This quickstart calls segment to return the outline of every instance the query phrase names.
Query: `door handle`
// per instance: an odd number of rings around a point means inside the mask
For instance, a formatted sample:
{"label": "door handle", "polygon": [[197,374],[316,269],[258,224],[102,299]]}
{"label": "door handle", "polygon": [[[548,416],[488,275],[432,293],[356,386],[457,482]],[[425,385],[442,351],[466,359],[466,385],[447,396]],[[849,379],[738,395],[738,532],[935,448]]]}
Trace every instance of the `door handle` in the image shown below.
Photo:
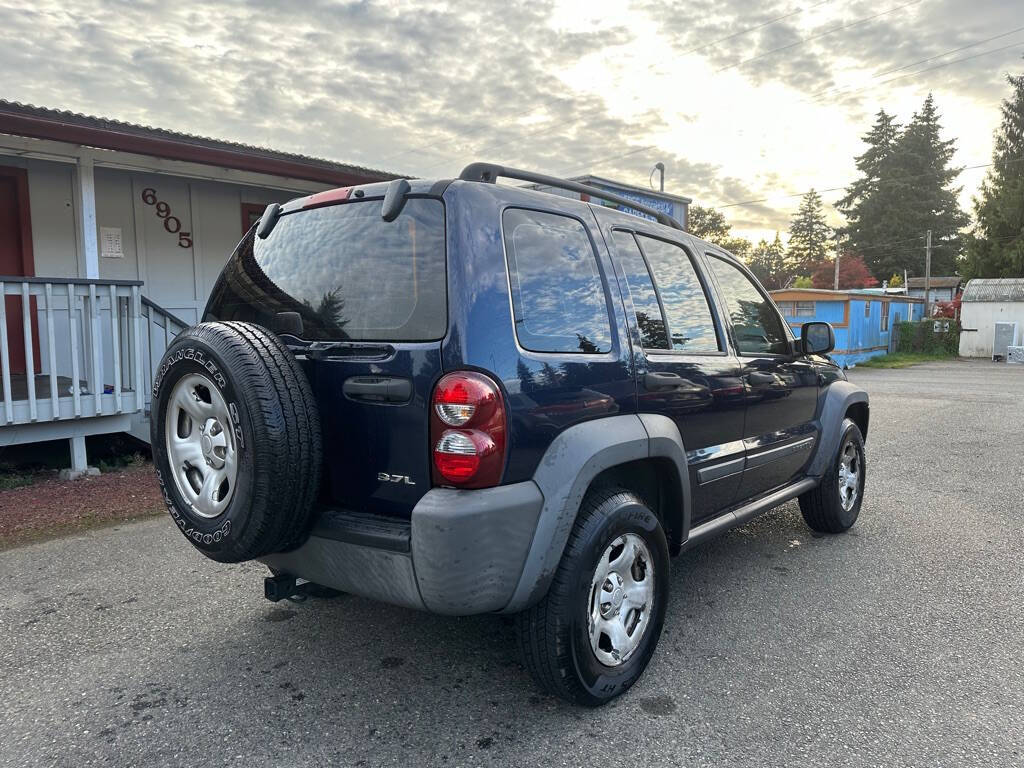
{"label": "door handle", "polygon": [[409,379],[393,377],[356,376],[347,379],[343,385],[343,393],[351,399],[372,402],[405,403],[412,398],[412,383]]}
{"label": "door handle", "polygon": [[646,373],[643,380],[645,389],[652,391],[674,390],[689,393],[700,393],[709,391],[707,387],[698,385],[678,374],[670,372],[659,371]]}
{"label": "door handle", "polygon": [[748,374],[747,377],[748,382],[753,385],[770,385],[776,383],[777,379],[776,375],[768,373],[754,371]]}
{"label": "door handle", "polygon": [[677,374],[669,372],[647,372],[644,377],[644,385],[647,390],[654,391],[679,388],[685,381]]}

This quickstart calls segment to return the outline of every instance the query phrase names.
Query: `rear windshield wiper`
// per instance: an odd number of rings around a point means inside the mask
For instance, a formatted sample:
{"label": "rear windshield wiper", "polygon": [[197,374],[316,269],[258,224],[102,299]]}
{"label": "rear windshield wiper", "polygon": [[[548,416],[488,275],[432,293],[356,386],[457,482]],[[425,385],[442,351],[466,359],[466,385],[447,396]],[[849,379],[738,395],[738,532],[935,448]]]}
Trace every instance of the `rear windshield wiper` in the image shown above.
{"label": "rear windshield wiper", "polygon": [[385,343],[363,342],[315,342],[307,344],[288,344],[289,348],[297,355],[303,355],[309,359],[318,360],[329,358],[356,357],[367,358],[386,358],[392,356],[395,351],[393,346]]}

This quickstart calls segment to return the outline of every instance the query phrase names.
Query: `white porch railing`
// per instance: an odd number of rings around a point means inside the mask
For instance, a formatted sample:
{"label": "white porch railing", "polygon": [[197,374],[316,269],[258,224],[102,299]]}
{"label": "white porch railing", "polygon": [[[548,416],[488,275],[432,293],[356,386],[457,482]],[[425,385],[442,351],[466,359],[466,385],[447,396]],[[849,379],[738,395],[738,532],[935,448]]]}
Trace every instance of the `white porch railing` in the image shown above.
{"label": "white porch railing", "polygon": [[152,384],[156,370],[165,350],[179,333],[189,327],[191,324],[169,312],[142,295],[141,306],[144,332],[142,340],[143,380],[146,384],[143,390],[143,408],[147,417],[150,412]]}
{"label": "white porch railing", "polygon": [[[144,399],[139,392],[148,388],[143,374],[141,338],[144,332],[140,281],[126,281],[9,277],[0,276],[0,378],[2,382],[0,426],[41,423],[134,413],[142,410]],[[12,332],[20,334],[21,348],[12,355]]]}

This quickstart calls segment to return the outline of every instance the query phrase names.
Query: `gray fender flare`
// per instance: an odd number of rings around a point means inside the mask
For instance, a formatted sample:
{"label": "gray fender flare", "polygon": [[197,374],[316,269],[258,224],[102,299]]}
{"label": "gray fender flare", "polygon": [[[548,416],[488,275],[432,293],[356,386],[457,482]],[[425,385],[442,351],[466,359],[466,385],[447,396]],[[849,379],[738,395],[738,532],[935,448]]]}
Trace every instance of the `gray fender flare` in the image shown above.
{"label": "gray fender flare", "polygon": [[838,381],[831,384],[824,394],[819,417],[821,438],[806,473],[810,477],[822,477],[830,466],[836,454],[841,434],[842,422],[849,407],[860,402],[868,406],[869,400],[867,392],[846,381]]}
{"label": "gray fender flare", "polygon": [[544,498],[537,525],[518,584],[503,612],[516,612],[524,609],[545,595],[560,561],[582,500],[593,479],[604,470],[624,463],[654,456],[667,458],[675,462],[683,485],[684,508],[686,512],[684,535],[689,523],[689,485],[685,454],[676,424],[665,416],[629,414],[591,420],[566,429],[555,438],[540,461],[533,478]]}

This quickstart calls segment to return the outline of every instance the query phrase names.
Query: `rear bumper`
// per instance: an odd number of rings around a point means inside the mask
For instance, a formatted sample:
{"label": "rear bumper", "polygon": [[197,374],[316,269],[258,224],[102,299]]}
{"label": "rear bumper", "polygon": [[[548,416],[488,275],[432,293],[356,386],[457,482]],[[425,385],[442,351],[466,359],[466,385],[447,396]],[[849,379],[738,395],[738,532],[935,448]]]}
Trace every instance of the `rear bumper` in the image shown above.
{"label": "rear bumper", "polygon": [[261,559],[266,565],[294,576],[365,597],[442,614],[461,615],[498,611],[508,604],[519,581],[536,529],[544,498],[534,481],[478,490],[432,489],[413,508],[407,553],[315,536],[296,550],[271,555]]}

